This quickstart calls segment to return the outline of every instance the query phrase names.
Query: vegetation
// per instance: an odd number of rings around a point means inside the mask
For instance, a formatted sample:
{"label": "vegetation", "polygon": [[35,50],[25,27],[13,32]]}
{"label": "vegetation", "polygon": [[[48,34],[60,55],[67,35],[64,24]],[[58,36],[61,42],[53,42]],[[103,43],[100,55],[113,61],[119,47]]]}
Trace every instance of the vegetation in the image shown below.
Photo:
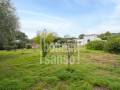
{"label": "vegetation", "polygon": [[[120,40],[119,36],[120,34],[115,34],[108,32],[99,36],[102,40],[96,41],[92,41],[90,42],[86,45],[88,49],[94,49],[92,50],[88,50],[84,48],[80,48],[80,53],[74,53],[74,45],[72,45],[76,42],[67,42],[67,41],[75,39],[73,36],[72,38],[67,35],[63,38],[58,38],[56,34],[52,32],[48,32],[44,30],[37,35],[34,39],[34,40],[36,44],[40,44],[40,49],[35,49],[37,50],[32,49],[31,45],[27,37],[23,32],[19,31],[19,26],[18,17],[16,16],[15,9],[12,5],[10,0],[0,0],[0,50],[4,50],[0,52],[0,90],[55,90],[120,90],[120,55],[118,54],[113,54],[101,51],[94,51],[97,50],[102,50],[104,49],[109,52],[120,53]],[[66,43],[67,49],[63,47],[56,48],[53,48],[57,51],[53,51],[49,52],[50,50],[50,46],[53,42],[54,43],[58,41],[61,43]],[[46,62],[54,61],[59,62],[61,59],[63,63],[44,64],[39,63],[43,60]],[[26,48],[24,47],[28,48],[23,50],[10,51],[6,51],[6,50],[17,49]],[[81,34],[78,38],[83,39],[84,38],[84,34]],[[80,62],[76,64],[71,64],[71,60],[75,62]],[[62,48],[63,52],[59,51]],[[67,57],[67,59],[65,58],[63,57]],[[66,64],[63,62],[67,62]],[[102,41],[105,40],[107,41]]]}
{"label": "vegetation", "polygon": [[68,65],[68,70],[71,70],[70,66],[71,64],[72,56],[74,55],[76,47],[75,49],[75,41],[73,40],[68,40],[70,41],[66,41],[67,51],[67,55],[68,63],[67,61]]}
{"label": "vegetation", "polygon": [[[24,48],[26,43],[27,36],[23,33],[19,31],[17,30],[19,30],[19,26],[18,17],[16,16],[15,9],[11,3],[11,0],[0,0],[0,50],[9,49],[7,50],[18,48]],[[20,40],[20,41],[19,45],[17,41],[16,43],[16,41]]]}
{"label": "vegetation", "polygon": [[112,33],[108,31],[107,32],[99,35],[98,37],[102,39],[103,40],[108,40],[113,38],[120,37],[120,33]]}
{"label": "vegetation", "polygon": [[107,32],[104,34],[102,34],[98,37],[102,37],[100,38],[104,40],[90,41],[92,42],[90,42],[86,45],[87,49],[99,50],[103,50],[112,53],[110,52],[115,53],[120,53],[120,38],[119,33],[113,33]]}
{"label": "vegetation", "polygon": [[80,34],[79,37],[81,39],[83,39],[85,35],[86,34]]}
{"label": "vegetation", "polygon": [[16,40],[19,40],[19,42],[15,42],[16,44],[16,48],[21,49],[21,48],[25,48],[27,43],[29,43],[29,41],[27,35],[25,33],[18,31],[16,31]]}
{"label": "vegetation", "polygon": [[[40,64],[40,50],[35,51],[31,49],[27,50],[17,50],[16,52],[12,51],[0,51],[0,87],[2,90],[6,89],[17,90],[21,89],[21,90],[25,89],[30,90],[45,90],[43,89],[52,90],[95,90],[99,89],[108,90],[120,90],[120,78],[119,80],[120,74],[120,66],[119,68],[120,60],[120,55],[111,54],[100,51],[88,50],[81,48],[79,55],[80,55],[80,64],[72,64],[71,66],[71,70],[69,71],[66,69],[68,65],[64,64]],[[52,57],[51,60],[53,60],[56,58],[55,55],[57,53],[53,53],[51,57]],[[63,54],[62,52],[60,57],[62,57],[64,53]]]}
{"label": "vegetation", "polygon": [[50,44],[53,43],[56,38],[57,37],[55,33],[51,32],[47,32],[46,28],[45,30],[41,31],[43,32],[38,33],[37,37],[34,38],[35,42],[39,44],[40,44],[41,50],[42,50],[42,54],[43,60],[45,58],[48,53],[50,49],[48,48],[50,48]]}
{"label": "vegetation", "polygon": [[111,34],[108,30],[107,32],[99,35],[99,37],[103,40],[107,40],[112,37],[112,32]]}
{"label": "vegetation", "polygon": [[116,53],[120,53],[120,38],[111,38],[113,39],[109,39],[105,45],[104,49],[109,52]]}
{"label": "vegetation", "polygon": [[103,50],[104,49],[105,41],[101,40],[94,40],[96,41],[92,41],[90,42],[86,45],[87,49],[99,50]]}
{"label": "vegetation", "polygon": [[18,19],[15,13],[15,9],[11,4],[10,0],[0,0],[0,49],[10,48],[11,47],[12,49],[13,44],[14,39],[15,41],[15,33],[18,29],[19,25],[18,23]]}

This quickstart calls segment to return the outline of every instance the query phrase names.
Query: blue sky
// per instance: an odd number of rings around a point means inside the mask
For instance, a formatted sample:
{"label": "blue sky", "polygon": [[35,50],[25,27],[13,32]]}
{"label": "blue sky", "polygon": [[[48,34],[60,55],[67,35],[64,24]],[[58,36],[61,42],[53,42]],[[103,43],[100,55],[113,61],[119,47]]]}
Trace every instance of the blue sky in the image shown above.
{"label": "blue sky", "polygon": [[52,31],[57,33],[58,35],[63,36],[67,34],[71,35],[72,36],[77,36],[82,33],[89,34],[95,34],[102,33],[106,31],[116,32],[120,32],[120,0],[12,0],[12,2],[16,8],[17,12],[17,14],[19,17],[21,28],[20,30],[26,33],[29,37],[30,38],[34,37],[36,35],[37,31],[43,30],[45,27],[48,31]]}

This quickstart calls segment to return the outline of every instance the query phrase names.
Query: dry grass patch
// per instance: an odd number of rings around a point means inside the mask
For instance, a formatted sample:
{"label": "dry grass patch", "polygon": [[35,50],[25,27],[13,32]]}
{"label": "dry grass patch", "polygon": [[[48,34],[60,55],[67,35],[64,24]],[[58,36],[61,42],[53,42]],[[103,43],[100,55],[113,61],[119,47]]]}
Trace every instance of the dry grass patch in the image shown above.
{"label": "dry grass patch", "polygon": [[90,59],[97,62],[97,63],[108,64],[116,65],[117,63],[117,59],[116,61],[117,56],[113,54],[102,54],[104,55],[100,54],[101,55],[97,54],[96,55],[94,54],[92,55],[91,53],[90,58]]}

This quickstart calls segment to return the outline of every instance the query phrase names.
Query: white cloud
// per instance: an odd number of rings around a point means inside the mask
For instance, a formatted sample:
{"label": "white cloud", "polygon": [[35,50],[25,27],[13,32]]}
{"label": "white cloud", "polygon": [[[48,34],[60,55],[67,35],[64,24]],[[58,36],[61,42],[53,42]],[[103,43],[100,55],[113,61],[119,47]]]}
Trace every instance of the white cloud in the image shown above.
{"label": "white cloud", "polygon": [[[91,16],[88,15],[81,17],[78,15],[77,17],[74,17],[71,19],[57,16],[44,13],[31,11],[23,10],[17,11],[22,15],[22,14],[31,15],[31,17],[24,17],[24,15],[22,16],[20,21],[21,21],[21,30],[25,32],[31,38],[35,36],[37,31],[40,30],[44,29],[42,28],[47,28],[48,30],[56,32],[62,36],[65,34],[69,34],[73,36],[78,35],[81,33],[89,34],[94,33],[102,33],[109,30],[109,31],[116,32],[120,32],[120,21],[119,23],[120,15],[120,0],[97,0],[100,2],[104,4],[107,4],[107,2],[111,2],[115,4],[115,10],[111,11],[111,13],[110,15],[106,14],[102,14],[104,15],[104,20],[101,21],[103,22],[98,22],[97,24],[86,27],[84,26],[80,19],[84,20],[88,19],[89,22],[86,22],[86,24],[91,24],[89,23],[95,20],[93,19],[98,19],[99,17],[95,15]],[[71,7],[71,4],[69,0],[64,0],[67,5]],[[79,0],[72,0],[75,1],[77,3],[79,3]],[[71,20],[74,19],[78,19],[78,21],[75,20]],[[87,0],[89,1],[91,0]],[[79,20],[79,16],[80,18]]]}
{"label": "white cloud", "polygon": [[[87,31],[86,29],[87,33],[102,33],[107,31],[116,32],[120,32],[120,0],[100,0],[103,1],[107,1],[103,3],[111,2],[115,4],[115,10],[110,12],[112,13],[111,14],[106,16],[106,17],[102,22],[102,23],[97,24],[99,25],[93,26],[89,29]],[[98,16],[97,18],[99,18]]]}
{"label": "white cloud", "polygon": [[23,31],[31,38],[35,36],[37,31],[39,30],[43,30],[45,28],[51,31],[56,32],[60,35],[63,36],[65,34],[73,33],[71,34],[73,34],[75,30],[74,29],[78,28],[75,23],[67,19],[62,18],[60,17],[52,16],[42,13],[33,12],[29,11],[21,11],[18,13],[24,13],[29,14],[35,16],[27,19],[21,18],[20,23],[21,21],[21,30]]}

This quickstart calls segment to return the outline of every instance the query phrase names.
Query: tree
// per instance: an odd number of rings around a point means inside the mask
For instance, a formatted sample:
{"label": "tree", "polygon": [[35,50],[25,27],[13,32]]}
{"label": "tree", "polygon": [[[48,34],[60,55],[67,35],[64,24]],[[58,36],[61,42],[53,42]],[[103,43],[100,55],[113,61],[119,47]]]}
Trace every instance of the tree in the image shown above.
{"label": "tree", "polygon": [[83,39],[85,35],[84,34],[80,34],[79,37],[81,39]]}
{"label": "tree", "polygon": [[112,38],[112,32],[111,34],[108,30],[107,32],[100,35],[98,36],[103,40],[108,40],[111,36]]}
{"label": "tree", "polygon": [[76,45],[74,38],[72,38],[68,35],[67,34],[64,38],[67,48],[67,57],[68,61],[67,59],[68,70],[70,70],[70,66],[72,57],[75,52],[74,53],[75,49],[74,51],[75,47],[75,43]]}
{"label": "tree", "polygon": [[3,49],[13,48],[15,39],[15,35],[16,31],[20,28],[19,27],[18,19],[15,13],[15,9],[12,5],[10,0],[0,0],[0,50]]}
{"label": "tree", "polygon": [[45,28],[42,32],[38,33],[36,37],[34,39],[37,44],[41,44],[40,45],[42,52],[42,56],[44,60],[49,51],[50,46],[51,42],[52,44],[56,38],[57,37],[55,33],[51,32],[47,32],[47,31]]}
{"label": "tree", "polygon": [[67,46],[67,52],[68,64],[68,70],[70,70],[71,58],[73,56],[75,47],[75,41],[73,40],[69,40],[66,42]]}
{"label": "tree", "polygon": [[18,39],[19,43],[16,43],[16,48],[20,49],[21,48],[25,48],[26,44],[29,42],[28,38],[26,34],[20,31],[16,31],[16,35],[15,36],[17,41]]}

